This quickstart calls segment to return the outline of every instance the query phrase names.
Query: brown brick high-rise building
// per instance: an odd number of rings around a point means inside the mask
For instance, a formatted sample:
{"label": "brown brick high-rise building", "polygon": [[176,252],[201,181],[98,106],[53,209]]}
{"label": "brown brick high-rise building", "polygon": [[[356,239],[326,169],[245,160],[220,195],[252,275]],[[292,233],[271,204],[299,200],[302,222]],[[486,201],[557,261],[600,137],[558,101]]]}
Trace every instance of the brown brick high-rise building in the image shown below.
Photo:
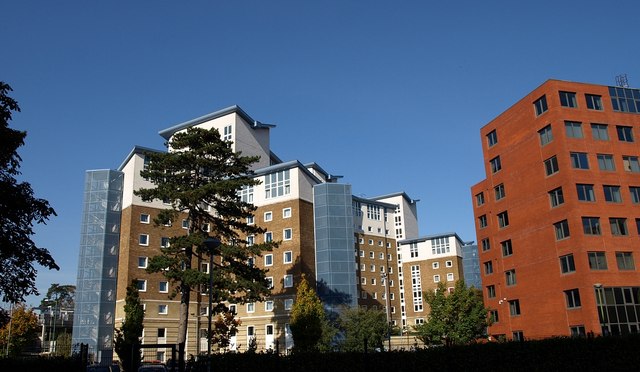
{"label": "brown brick high-rise building", "polygon": [[481,129],[486,179],[472,187],[472,192],[485,304],[492,309],[494,323],[489,329],[489,334],[510,339],[537,338],[564,335],[637,333],[640,328],[640,274],[637,270],[640,239],[640,90],[554,80],[548,80]]}

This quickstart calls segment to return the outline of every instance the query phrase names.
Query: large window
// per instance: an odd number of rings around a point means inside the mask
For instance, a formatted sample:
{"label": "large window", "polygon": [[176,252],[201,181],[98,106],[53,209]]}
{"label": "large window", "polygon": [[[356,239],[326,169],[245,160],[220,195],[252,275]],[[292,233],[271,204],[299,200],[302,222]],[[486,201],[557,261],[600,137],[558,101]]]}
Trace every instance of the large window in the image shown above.
{"label": "large window", "polygon": [[622,199],[620,191],[620,186],[612,185],[603,185],[603,189],[604,193],[606,202],[621,203]]}
{"label": "large window", "polygon": [[567,254],[569,255],[560,256],[559,259],[560,263],[561,271],[564,274],[574,272],[576,271],[574,259],[573,254]]}
{"label": "large window", "polygon": [[640,204],[640,187],[635,186],[631,186],[629,187],[631,198],[631,200],[633,204]]}
{"label": "large window", "polygon": [[580,122],[566,121],[565,122],[565,128],[566,136],[569,138],[582,138],[584,137],[582,129],[582,125]]}
{"label": "large window", "polygon": [[500,157],[498,156],[490,160],[490,165],[492,173],[495,173],[501,170],[501,164]]}
{"label": "large window", "polygon": [[513,253],[513,249],[511,240],[508,240],[501,242],[502,254],[504,257],[511,256]]}
{"label": "large window", "polygon": [[504,211],[504,212],[498,213],[497,217],[498,221],[498,224],[500,228],[503,228],[509,225],[508,211]]}
{"label": "large window", "polygon": [[552,157],[545,160],[544,162],[546,175],[548,176],[558,172],[559,170],[558,164],[556,156],[552,156]]}
{"label": "large window", "polygon": [[380,206],[369,204],[366,205],[367,213],[367,218],[373,220],[381,220]]}
{"label": "large window", "polygon": [[592,136],[594,140],[600,140],[605,141],[609,140],[608,130],[608,126],[606,124],[602,124],[592,123],[591,126],[592,132]]}
{"label": "large window", "polygon": [[609,154],[597,154],[597,158],[599,167],[600,170],[605,171],[615,171],[615,166],[613,158],[613,155]]}
{"label": "large window", "polygon": [[602,100],[600,95],[586,94],[585,95],[586,102],[588,110],[589,109],[596,110],[603,110]]}
{"label": "large window", "polygon": [[564,199],[562,190],[561,186],[557,188],[552,190],[548,192],[550,200],[551,206],[554,207],[558,206],[564,203]]}
{"label": "large window", "polygon": [[637,156],[623,156],[623,166],[625,170],[626,171],[635,173],[640,172],[640,163]]}
{"label": "large window", "polygon": [[550,124],[538,131],[541,145],[543,146],[553,141],[552,129]]}
{"label": "large window", "polygon": [[488,146],[491,147],[498,143],[498,139],[497,134],[495,129],[494,129],[486,135],[487,139]]}
{"label": "large window", "polygon": [[500,184],[494,187],[495,199],[496,201],[501,199],[505,197],[505,189],[504,184]]}
{"label": "large window", "polygon": [[636,89],[632,89],[620,87],[609,87],[609,95],[610,93],[613,109],[615,111],[635,113],[640,113],[640,90]]}
{"label": "large window", "polygon": [[554,228],[555,232],[556,240],[560,240],[568,238],[570,235],[569,226],[567,220],[559,221],[559,222],[554,223]]}
{"label": "large window", "polygon": [[570,155],[571,159],[572,167],[576,169],[589,169],[587,154],[582,152],[571,152]]}
{"label": "large window", "polygon": [[573,308],[577,308],[581,307],[581,303],[579,290],[577,289],[570,289],[572,290],[568,290],[564,291],[567,305],[567,308],[571,309]]}
{"label": "large window", "polygon": [[288,170],[281,171],[266,175],[264,183],[265,185],[265,198],[268,199],[290,194],[290,171]]}
{"label": "large window", "polygon": [[583,230],[584,234],[589,235],[601,235],[600,222],[598,217],[582,217]]}
{"label": "large window", "polygon": [[592,184],[576,184],[577,193],[578,197],[578,200],[583,201],[594,202],[595,198],[594,189]]}
{"label": "large window", "polygon": [[628,235],[628,231],[626,223],[626,218],[609,218],[610,226],[612,235],[617,236],[624,236]]}
{"label": "large window", "polygon": [[561,106],[565,107],[569,107],[573,108],[577,107],[576,96],[575,92],[571,92],[559,91]]}
{"label": "large window", "polygon": [[543,96],[536,100],[534,103],[535,111],[537,117],[548,110],[548,107],[545,94]]}
{"label": "large window", "polygon": [[423,295],[422,291],[421,282],[420,265],[412,265],[411,268],[412,293],[413,297],[413,303],[414,311],[417,312],[423,311]]}
{"label": "large window", "polygon": [[623,142],[634,142],[632,127],[628,126],[619,126],[621,125],[617,126],[616,127],[618,138],[619,140]]}
{"label": "large window", "polygon": [[617,265],[619,270],[635,270],[635,265],[632,252],[616,252],[616,257]]}
{"label": "large window", "polygon": [[605,252],[597,251],[599,252],[588,252],[589,269],[593,270],[607,270],[607,263],[606,259]]}

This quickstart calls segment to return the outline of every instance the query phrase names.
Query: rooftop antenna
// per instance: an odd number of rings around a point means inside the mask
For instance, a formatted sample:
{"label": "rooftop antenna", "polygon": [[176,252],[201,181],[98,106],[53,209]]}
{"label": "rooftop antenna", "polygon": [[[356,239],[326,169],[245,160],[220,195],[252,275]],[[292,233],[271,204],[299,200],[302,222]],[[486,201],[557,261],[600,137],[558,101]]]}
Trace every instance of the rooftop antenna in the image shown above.
{"label": "rooftop antenna", "polygon": [[617,86],[625,88],[629,88],[628,79],[626,74],[620,74],[622,75],[618,75],[615,77]]}

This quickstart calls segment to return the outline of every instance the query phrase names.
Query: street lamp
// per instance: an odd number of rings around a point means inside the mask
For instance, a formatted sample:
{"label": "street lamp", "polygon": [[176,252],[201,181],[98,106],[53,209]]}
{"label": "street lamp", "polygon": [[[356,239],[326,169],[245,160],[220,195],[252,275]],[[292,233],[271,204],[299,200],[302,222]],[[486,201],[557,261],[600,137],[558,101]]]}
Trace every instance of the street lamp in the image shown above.
{"label": "street lamp", "polygon": [[609,314],[605,314],[604,301],[603,291],[604,291],[602,283],[595,283],[594,286],[597,296],[597,306],[600,311],[601,319],[599,316],[599,320],[601,323],[601,332],[603,336],[607,335],[609,332],[607,319]]}
{"label": "street lamp", "polygon": [[387,327],[388,347],[388,351],[391,351],[391,332],[390,309],[390,303],[388,287],[388,277],[386,273],[382,271],[381,276],[381,277],[384,283],[385,295],[385,302]]}
{"label": "street lamp", "polygon": [[208,331],[207,344],[208,348],[207,352],[208,360],[208,371],[211,372],[211,346],[212,324],[213,283],[213,262],[214,250],[220,246],[221,244],[220,240],[212,237],[208,237],[204,240],[204,244],[208,252],[209,256],[209,281],[208,296],[209,294],[208,303]]}

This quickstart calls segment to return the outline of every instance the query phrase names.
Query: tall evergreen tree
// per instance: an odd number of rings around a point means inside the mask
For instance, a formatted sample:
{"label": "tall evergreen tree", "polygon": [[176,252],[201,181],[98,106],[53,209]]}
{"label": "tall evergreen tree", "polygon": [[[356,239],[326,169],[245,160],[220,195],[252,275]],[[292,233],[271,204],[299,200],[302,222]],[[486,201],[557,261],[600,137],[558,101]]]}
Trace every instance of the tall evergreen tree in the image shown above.
{"label": "tall evergreen tree", "polygon": [[116,329],[116,334],[114,340],[114,349],[118,356],[125,372],[133,372],[137,371],[140,361],[139,353],[143,329],[144,311],[139,295],[135,280],[126,288],[125,307],[124,305],[125,318],[120,329]]}
{"label": "tall evergreen tree", "polygon": [[[223,302],[240,303],[259,301],[270,293],[265,271],[250,264],[249,259],[277,246],[275,242],[248,244],[245,236],[262,234],[266,231],[254,224],[248,225],[247,220],[257,208],[242,200],[237,191],[260,183],[253,176],[250,166],[257,161],[258,157],[247,157],[233,151],[231,142],[222,140],[218,131],[214,128],[207,130],[195,126],[174,135],[168,143],[170,151],[166,153],[148,153],[148,166],[140,175],[151,181],[155,187],[136,191],[136,195],[147,201],[155,199],[168,201],[172,207],[162,211],[154,221],[158,225],[185,218],[189,221],[188,234],[170,237],[170,246],[162,249],[161,254],[150,259],[148,272],[161,272],[169,279],[180,298],[180,315],[177,343],[184,344],[186,339],[191,291],[208,283],[208,274],[199,271],[198,262],[208,260],[208,255],[213,254],[215,258],[213,293],[214,302],[213,315],[227,310]],[[207,248],[204,243],[210,235],[223,242],[218,247]]]}
{"label": "tall evergreen tree", "polygon": [[296,299],[291,311],[290,327],[294,342],[294,351],[303,352],[307,352],[317,350],[323,334],[323,328],[325,325],[325,312],[321,301],[313,288],[310,287],[306,279],[304,277],[297,286]]}
{"label": "tall evergreen tree", "polygon": [[17,152],[18,148],[24,144],[26,132],[9,128],[9,122],[12,118],[12,112],[19,112],[20,108],[15,100],[7,95],[13,89],[7,84],[0,81],[0,291],[3,301],[13,303],[22,302],[26,296],[38,293],[35,283],[37,272],[33,264],[38,264],[46,268],[59,270],[58,266],[47,249],[37,246],[32,239],[34,224],[46,223],[50,216],[56,216],[55,211],[46,200],[36,198],[30,184],[26,182],[18,182],[15,177],[21,175],[19,170],[21,159]]}
{"label": "tall evergreen tree", "polygon": [[424,293],[425,302],[430,306],[430,314],[426,323],[413,327],[418,334],[418,338],[428,345],[446,345],[446,346],[467,344],[483,336],[490,322],[488,318],[488,310],[484,306],[481,292],[474,288],[468,288],[462,279],[455,284],[453,293],[448,293],[446,283],[440,282],[435,292],[428,291]]}

